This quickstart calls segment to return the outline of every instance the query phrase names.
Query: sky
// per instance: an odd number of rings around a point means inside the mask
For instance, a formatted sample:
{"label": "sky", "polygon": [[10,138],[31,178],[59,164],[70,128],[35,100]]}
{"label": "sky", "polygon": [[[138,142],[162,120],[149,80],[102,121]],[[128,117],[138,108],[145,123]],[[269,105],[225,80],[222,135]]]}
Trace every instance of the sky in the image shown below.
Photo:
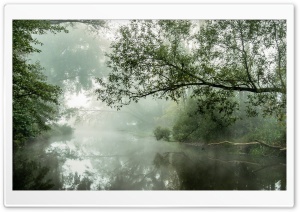
{"label": "sky", "polygon": [[69,107],[83,107],[87,105],[89,98],[83,93],[78,93],[80,94],[65,95],[68,96],[67,105]]}

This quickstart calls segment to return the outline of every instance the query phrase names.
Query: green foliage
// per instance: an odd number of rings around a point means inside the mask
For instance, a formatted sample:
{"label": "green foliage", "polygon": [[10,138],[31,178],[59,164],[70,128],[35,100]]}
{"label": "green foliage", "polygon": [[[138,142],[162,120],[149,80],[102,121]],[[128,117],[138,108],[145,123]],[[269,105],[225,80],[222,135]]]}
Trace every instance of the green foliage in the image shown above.
{"label": "green foliage", "polygon": [[179,113],[178,112],[177,120],[174,125],[172,131],[173,137],[175,141],[184,142],[204,142],[206,143],[212,141],[216,142],[216,141],[220,140],[222,141],[230,136],[231,134],[228,127],[229,123],[224,119],[214,110],[213,118],[210,114],[205,114],[199,113],[197,101],[194,99],[189,99],[182,107]]}
{"label": "green foliage", "polygon": [[155,137],[157,140],[161,140],[162,139],[166,141],[170,141],[170,137],[171,131],[167,128],[165,128],[158,126],[159,127],[155,128],[154,133]]}
{"label": "green foliage", "polygon": [[14,20],[13,23],[13,55],[17,57],[24,56],[28,56],[26,55],[35,52],[40,52],[40,50],[32,46],[35,45],[41,45],[43,44],[36,39],[32,37],[32,34],[43,34],[47,32],[55,33],[58,32],[63,31],[67,32],[64,27],[63,27],[56,25],[51,25],[50,21],[36,20]]}
{"label": "green foliage", "polygon": [[[285,146],[286,140],[286,129],[285,122],[278,120],[278,118],[274,116],[265,117],[261,116],[253,117],[248,117],[245,105],[243,101],[244,96],[240,96],[233,100],[239,102],[240,110],[234,110],[233,113],[237,119],[234,123],[231,120],[225,119],[218,113],[218,109],[214,109],[212,117],[209,113],[199,113],[197,100],[191,99],[184,103],[181,103],[177,119],[172,130],[173,140],[181,142],[203,142],[205,143],[223,141],[227,140],[240,143],[247,142],[254,142],[255,140],[259,140],[271,145],[278,146]],[[266,153],[266,148],[262,147],[262,148],[258,145],[259,148],[253,147],[249,152],[262,152]],[[259,109],[257,112],[262,113]]]}
{"label": "green foliage", "polygon": [[280,118],[285,113],[286,71],[286,21],[282,20],[227,20],[205,21],[162,20],[156,21],[149,20],[143,21],[134,20],[129,25],[121,27],[117,39],[111,44],[112,52],[108,54],[109,60],[108,65],[112,70],[108,77],[96,79],[100,86],[96,91],[99,99],[105,102],[110,106],[114,106],[118,108],[150,95],[158,98],[171,99],[178,102],[188,89],[194,98],[198,99],[199,111],[219,111],[225,119],[236,121],[233,113],[240,105],[233,99],[234,91],[251,93],[246,102],[249,108],[248,115],[259,115],[254,113],[255,109],[260,108],[264,115],[270,115],[274,114]]}
{"label": "green foliage", "polygon": [[28,55],[35,52],[40,52],[40,50],[32,46],[35,45],[42,45],[42,43],[32,37],[32,34],[43,34],[49,32],[55,33],[57,32],[64,31],[64,28],[59,26],[53,26],[47,21],[23,20],[14,20],[13,23],[13,133],[14,147],[20,147],[27,138],[35,136],[41,132],[41,131],[49,129],[48,124],[53,120],[54,120],[57,113],[58,98],[61,92],[59,87],[48,84],[45,77],[41,72],[42,68],[39,63],[30,64],[28,61]]}
{"label": "green foliage", "polygon": [[260,119],[260,123],[253,127],[251,131],[248,136],[248,139],[253,141],[254,140],[261,140],[265,142],[266,143],[277,146],[284,146],[286,143],[286,126],[281,124],[276,118],[272,117],[267,117],[269,118],[262,118]]}

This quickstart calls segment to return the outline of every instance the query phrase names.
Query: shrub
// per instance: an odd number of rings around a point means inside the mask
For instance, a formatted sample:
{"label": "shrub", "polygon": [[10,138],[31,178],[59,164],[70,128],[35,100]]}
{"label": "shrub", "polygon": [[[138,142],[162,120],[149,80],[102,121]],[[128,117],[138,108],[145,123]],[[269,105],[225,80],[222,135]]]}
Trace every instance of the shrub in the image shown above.
{"label": "shrub", "polygon": [[180,142],[201,142],[208,143],[212,141],[214,142],[226,140],[230,133],[228,129],[228,123],[222,119],[221,115],[217,113],[214,114],[214,120],[211,116],[211,114],[203,114],[198,111],[198,107],[196,99],[189,99],[186,104],[178,113],[177,120],[176,120],[172,130],[172,135],[174,140]]}
{"label": "shrub", "polygon": [[154,130],[154,134],[157,140],[161,140],[162,139],[166,141],[170,141],[170,136],[171,132],[168,128],[164,128],[159,126],[160,127],[158,127]]}

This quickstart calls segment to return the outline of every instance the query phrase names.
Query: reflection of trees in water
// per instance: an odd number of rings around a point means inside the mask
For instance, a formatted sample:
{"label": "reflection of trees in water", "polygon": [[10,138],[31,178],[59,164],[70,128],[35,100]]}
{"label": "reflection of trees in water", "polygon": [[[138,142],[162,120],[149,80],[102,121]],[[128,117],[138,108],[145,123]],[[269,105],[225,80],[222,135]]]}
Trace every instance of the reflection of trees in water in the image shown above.
{"label": "reflection of trees in water", "polygon": [[[260,164],[243,161],[233,161],[209,160],[190,158],[182,152],[166,152],[161,154],[157,153],[153,160],[153,164],[146,166],[139,163],[131,164],[115,173],[111,185],[108,189],[121,190],[142,190],[140,189],[149,190],[263,190],[273,190],[278,189],[285,190],[286,187],[284,166],[280,165],[266,165],[264,169],[258,170],[258,168],[262,166]],[[280,187],[276,187],[276,183],[278,184],[279,181]]]}
{"label": "reflection of trees in water", "polygon": [[249,163],[245,161],[237,161],[235,160],[231,161],[211,160],[203,158],[201,160],[193,158],[194,159],[184,160],[182,155],[176,154],[178,155],[173,155],[173,159],[172,166],[175,170],[180,180],[180,185],[177,189],[184,190],[260,190],[264,189],[269,190],[275,190],[275,183],[281,180],[281,185],[280,189],[286,190],[285,183],[286,178],[285,173],[285,167],[277,163],[277,165],[272,165],[268,168],[257,172],[254,171],[262,165],[255,163]]}
{"label": "reflection of trees in water", "polygon": [[61,178],[60,162],[57,157],[52,157],[54,156],[46,154],[41,154],[41,151],[36,152],[31,149],[24,149],[23,151],[14,154],[13,163],[13,189],[16,190],[60,190],[62,185]]}
{"label": "reflection of trees in water", "polygon": [[[95,165],[96,173],[87,173],[83,176],[79,177],[73,174],[69,180],[74,183],[73,189],[77,189],[88,190],[92,189],[101,190],[181,190],[264,190],[286,189],[285,172],[285,166],[280,165],[262,165],[252,162],[233,160],[227,160],[203,158],[201,159],[189,156],[183,152],[166,152],[162,153],[157,153],[149,164],[149,155],[146,156],[142,154],[132,155],[114,155],[101,157],[94,161],[92,165]],[[95,175],[100,175],[108,181],[99,183],[92,188],[91,184],[97,184]],[[279,180],[280,187],[275,187]]]}
{"label": "reflection of trees in water", "polygon": [[48,190],[54,187],[50,179],[45,179],[45,177],[49,171],[49,168],[44,166],[34,161],[28,159],[22,158],[22,162],[18,159],[14,158],[15,162],[13,166],[13,190]]}
{"label": "reflection of trees in water", "polygon": [[[179,184],[179,180],[176,172],[173,167],[163,163],[167,161],[158,153],[157,153],[152,163],[145,163],[141,157],[140,160],[133,159],[129,159],[126,164],[126,165],[121,168],[115,172],[109,187],[106,189],[115,190],[169,190],[176,189]],[[160,166],[164,164],[164,167]]]}
{"label": "reflection of trees in water", "polygon": [[92,181],[91,180],[88,176],[81,176],[77,172],[73,173],[70,173],[66,176],[62,177],[63,183],[64,181],[64,186],[68,185],[68,187],[63,187],[63,189],[72,190],[90,190],[91,188]]}
{"label": "reflection of trees in water", "polygon": [[[202,151],[191,154],[192,151],[180,149],[161,149],[157,153],[147,145],[134,144],[134,150],[129,142],[122,141],[122,149],[120,143],[110,142],[105,143],[99,142],[97,148],[92,144],[89,143],[85,144],[82,139],[79,146],[74,144],[76,150],[60,148],[46,154],[36,148],[31,148],[26,151],[27,156],[32,162],[25,160],[26,156],[22,155],[19,160],[14,159],[14,165],[17,169],[14,170],[14,189],[33,189],[44,190],[48,189],[59,190],[63,189],[72,190],[260,190],[264,189],[267,190],[286,189],[286,167],[275,160],[266,159],[264,163],[261,157],[256,160],[248,156],[231,158],[229,157],[225,159],[225,154],[219,154],[214,152],[213,156]],[[87,160],[87,157],[90,162],[90,167],[80,174],[72,170],[65,172],[61,168],[68,158],[79,161]],[[91,149],[105,149],[105,155],[96,152],[92,153]],[[83,151],[83,145],[87,148]]]}

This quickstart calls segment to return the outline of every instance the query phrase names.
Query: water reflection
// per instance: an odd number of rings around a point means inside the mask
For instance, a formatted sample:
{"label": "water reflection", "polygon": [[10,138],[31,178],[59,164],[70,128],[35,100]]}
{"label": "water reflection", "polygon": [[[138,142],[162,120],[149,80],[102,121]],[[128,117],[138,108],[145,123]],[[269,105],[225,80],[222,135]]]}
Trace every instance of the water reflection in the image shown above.
{"label": "water reflection", "polygon": [[131,134],[122,133],[118,134],[103,133],[101,137],[90,134],[77,135],[73,138],[68,140],[53,140],[51,144],[45,150],[47,154],[51,154],[57,158],[59,168],[61,185],[60,189],[67,190],[286,190],[286,173],[285,160],[281,158],[270,158],[256,157],[245,155],[231,155],[222,151],[187,147],[181,144],[174,143],[158,142],[151,138],[143,139],[139,139]]}

